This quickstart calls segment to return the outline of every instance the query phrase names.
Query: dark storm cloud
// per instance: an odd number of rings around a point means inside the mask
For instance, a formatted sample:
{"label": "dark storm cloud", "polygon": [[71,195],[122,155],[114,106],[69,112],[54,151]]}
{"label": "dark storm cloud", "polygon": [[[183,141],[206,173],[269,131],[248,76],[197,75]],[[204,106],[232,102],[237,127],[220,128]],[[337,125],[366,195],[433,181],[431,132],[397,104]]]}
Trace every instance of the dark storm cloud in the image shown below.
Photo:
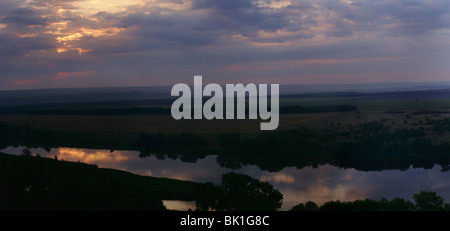
{"label": "dark storm cloud", "polygon": [[[130,52],[142,52],[157,49],[186,49],[190,47],[212,45],[217,43],[217,37],[216,33],[209,33],[194,27],[198,22],[199,18],[189,17],[185,15],[174,12],[173,15],[165,15],[161,14],[155,9],[149,16],[142,13],[137,13],[121,18],[117,26],[120,28],[129,29],[129,31],[123,35],[134,41],[130,44],[129,41],[117,41],[120,45],[109,48],[99,43],[93,54],[108,54],[108,52],[116,53],[117,52],[123,53]],[[98,17],[116,18],[112,15],[101,13]]]}
{"label": "dark storm cloud", "polygon": [[43,26],[46,25],[46,21],[43,17],[42,19],[40,12],[36,11],[31,8],[19,8],[9,11],[4,17],[1,21],[4,23],[17,24],[26,26],[37,25]]}
{"label": "dark storm cloud", "polygon": [[15,36],[0,34],[0,57],[7,58],[13,58],[17,56],[24,55],[30,50],[45,50],[53,47],[51,44],[42,39],[34,38],[32,37],[18,38]]}
{"label": "dark storm cloud", "polygon": [[[49,19],[41,17],[43,12],[27,7],[18,7],[10,3],[8,9],[3,11],[3,15],[0,19],[0,23],[7,26],[0,29],[0,59],[10,61],[17,57],[29,54],[30,51],[37,50],[46,50],[54,47],[52,38],[44,34],[40,34],[45,26],[50,22]],[[0,66],[5,66],[10,65],[3,61]]]}
{"label": "dark storm cloud", "polygon": [[[142,46],[143,50],[154,48],[153,44],[157,43],[163,46],[171,47],[175,45],[196,46],[221,46],[228,45],[233,42],[230,38],[235,35],[240,35],[258,42],[282,42],[307,38],[311,38],[313,34],[307,32],[310,26],[315,25],[316,21],[304,12],[298,12],[298,9],[293,7],[288,8],[286,7],[275,9],[258,6],[254,1],[193,1],[190,9],[183,11],[177,11],[165,8],[153,7],[148,10],[152,13],[147,15],[140,11],[121,18],[117,25],[122,28],[129,28],[136,25],[140,28],[131,34],[138,44],[141,40],[148,41],[150,46]],[[283,30],[297,32],[305,29],[306,33],[291,34],[272,38],[263,38],[258,35],[262,32],[275,32],[279,30]],[[113,15],[103,12],[99,12],[94,16],[107,19],[119,19]],[[303,14],[306,17],[300,18]]]}
{"label": "dark storm cloud", "polygon": [[12,10],[20,7],[23,2],[24,1],[12,0],[2,0],[0,4],[1,5],[0,10],[0,16],[3,16],[8,12]]}
{"label": "dark storm cloud", "polygon": [[[54,8],[72,9],[76,8],[72,6],[73,3],[80,2],[80,0],[36,0],[35,1],[31,1],[30,5],[34,6],[35,7],[51,9]],[[81,1],[85,1],[83,0],[81,0]]]}
{"label": "dark storm cloud", "polygon": [[234,11],[232,10],[246,9],[251,8],[253,4],[252,5],[253,1],[251,0],[230,0],[226,1],[218,0],[196,0],[192,1],[193,5],[193,9],[212,8],[224,10],[229,10]]}
{"label": "dark storm cloud", "polygon": [[229,1],[224,1],[216,0],[210,1],[202,0],[193,1],[193,10],[200,9],[208,9],[212,12],[209,19],[205,25],[208,28],[225,29],[231,32],[236,32],[246,36],[253,37],[255,33],[261,30],[268,31],[274,31],[287,28],[290,29],[304,29],[311,25],[315,21],[310,19],[305,27],[305,21],[298,21],[293,24],[292,25],[291,20],[295,19],[302,15],[295,15],[296,12],[290,11],[296,7],[287,8],[285,7],[276,9],[262,6],[258,4],[259,2],[247,0],[241,1],[237,0]]}
{"label": "dark storm cloud", "polygon": [[[188,46],[211,45],[223,46],[228,44],[226,38],[235,35],[240,35],[254,42],[269,43],[278,43],[313,38],[319,34],[312,32],[312,27],[320,27],[319,23],[332,25],[322,32],[325,36],[338,37],[348,37],[356,33],[375,32],[384,34],[388,33],[407,36],[420,34],[438,29],[449,28],[449,15],[450,3],[437,1],[428,2],[422,1],[361,1],[349,4],[338,1],[294,1],[287,7],[273,8],[263,5],[264,1],[236,0],[228,1],[214,0],[210,1],[202,0],[193,0],[191,9],[179,12],[157,7],[151,9],[151,15],[145,15],[140,11],[122,18],[118,25],[125,28],[134,25],[140,26],[140,31],[133,32],[137,39],[142,38],[152,42],[156,39],[163,43],[168,42],[167,46],[177,43]],[[261,36],[261,32],[273,33],[278,31],[291,32],[274,36]],[[114,16],[98,12],[98,16],[111,18]],[[170,14],[162,14],[166,11]]]}

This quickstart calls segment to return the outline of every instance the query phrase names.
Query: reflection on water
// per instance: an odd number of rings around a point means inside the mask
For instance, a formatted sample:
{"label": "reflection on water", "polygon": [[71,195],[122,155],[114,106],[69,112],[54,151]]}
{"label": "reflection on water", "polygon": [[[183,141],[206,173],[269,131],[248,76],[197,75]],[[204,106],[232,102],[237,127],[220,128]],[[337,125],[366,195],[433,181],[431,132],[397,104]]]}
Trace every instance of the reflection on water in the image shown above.
{"label": "reflection on water", "polygon": [[56,154],[59,159],[63,159],[69,161],[78,161],[86,163],[98,164],[103,165],[107,165],[112,166],[110,165],[119,164],[125,162],[130,158],[130,155],[125,155],[120,152],[112,153],[114,152],[103,150],[90,150],[71,148],[58,148]]}
{"label": "reflection on water", "polygon": [[196,206],[195,201],[188,201],[170,200],[163,200],[163,203],[167,209],[171,210],[184,211],[191,210],[195,210]]}
{"label": "reflection on water", "polygon": [[[365,172],[352,169],[341,169],[328,165],[312,168],[297,169],[293,167],[288,167],[278,172],[269,172],[260,170],[257,166],[249,165],[234,171],[245,174],[254,178],[269,182],[284,195],[282,210],[287,210],[297,204],[311,200],[319,204],[332,200],[350,201],[369,198],[378,200],[384,197],[388,199],[399,197],[412,200],[412,195],[422,190],[430,190],[435,191],[441,196],[445,198],[446,202],[450,202],[450,183],[448,179],[450,172],[441,172],[439,166],[428,170],[411,168],[406,171],[390,170]],[[219,166],[216,160],[217,156],[211,155],[199,160],[195,163],[187,163],[180,160],[167,159],[161,160],[154,157],[144,158],[139,158],[139,151],[117,151],[90,149],[64,148],[57,148],[47,152],[42,149],[30,149],[30,153],[52,158],[56,155],[60,160],[77,161],[98,165],[103,168],[111,168],[123,170],[143,175],[162,177],[199,182],[213,182],[217,184],[221,182],[221,176],[231,170]],[[167,208],[185,210],[194,206],[193,202],[164,201]],[[0,152],[12,154],[21,154],[23,147],[8,147]]]}

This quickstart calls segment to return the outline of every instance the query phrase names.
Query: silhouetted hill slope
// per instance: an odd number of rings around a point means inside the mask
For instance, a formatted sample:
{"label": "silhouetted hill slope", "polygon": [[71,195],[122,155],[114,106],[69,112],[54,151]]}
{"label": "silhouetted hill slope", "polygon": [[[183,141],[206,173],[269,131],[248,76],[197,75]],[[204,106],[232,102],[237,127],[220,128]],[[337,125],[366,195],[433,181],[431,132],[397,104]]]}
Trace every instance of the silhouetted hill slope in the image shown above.
{"label": "silhouetted hill slope", "polygon": [[48,158],[27,156],[16,156],[0,153],[0,210],[121,210],[166,210],[161,199],[194,200],[194,191],[196,187],[196,183],[171,179],[142,176],[118,170],[99,168],[95,165],[57,160]]}

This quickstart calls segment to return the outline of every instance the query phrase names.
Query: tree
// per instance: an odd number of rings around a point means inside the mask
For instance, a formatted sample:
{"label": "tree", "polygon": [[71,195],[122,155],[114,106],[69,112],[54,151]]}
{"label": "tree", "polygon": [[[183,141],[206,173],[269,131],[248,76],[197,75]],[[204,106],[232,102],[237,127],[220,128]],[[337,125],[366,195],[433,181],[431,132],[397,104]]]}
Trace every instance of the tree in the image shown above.
{"label": "tree", "polygon": [[244,211],[255,211],[260,210],[265,211],[276,210],[280,208],[282,204],[283,195],[277,190],[268,182],[262,182],[249,176],[242,174],[237,174],[232,172],[222,176],[222,182],[220,187],[222,191],[221,199],[219,201],[216,207],[217,210]]}
{"label": "tree", "polygon": [[22,151],[22,155],[25,156],[31,156],[31,152],[28,148],[24,148]]}
{"label": "tree", "polygon": [[221,189],[212,183],[208,182],[203,184],[198,184],[196,190],[197,199],[196,200],[196,210],[199,211],[208,211],[208,210],[216,208],[219,202],[219,201],[223,196]]}
{"label": "tree", "polygon": [[317,204],[311,201],[309,201],[305,203],[306,204],[301,203],[293,207],[290,211],[317,211],[318,209],[318,208]]}
{"label": "tree", "polygon": [[402,198],[395,198],[390,201],[389,200],[389,205],[388,210],[397,211],[413,211],[414,209],[414,204],[410,201],[406,200]]}
{"label": "tree", "polygon": [[324,203],[319,209],[319,211],[350,211],[348,208],[347,204],[344,201],[344,203],[338,200],[336,201],[329,201]]}
{"label": "tree", "polygon": [[422,191],[418,193],[413,195],[414,200],[415,202],[416,210],[425,211],[433,211],[444,210],[444,198],[441,197],[436,194],[436,192],[428,191]]}

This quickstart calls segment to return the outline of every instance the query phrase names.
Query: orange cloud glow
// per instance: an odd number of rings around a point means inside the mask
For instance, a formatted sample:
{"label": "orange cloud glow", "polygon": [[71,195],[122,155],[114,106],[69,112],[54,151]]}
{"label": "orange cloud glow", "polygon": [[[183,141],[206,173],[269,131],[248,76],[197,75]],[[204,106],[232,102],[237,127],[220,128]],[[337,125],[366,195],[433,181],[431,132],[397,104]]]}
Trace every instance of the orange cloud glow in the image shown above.
{"label": "orange cloud glow", "polygon": [[58,48],[55,50],[59,53],[62,53],[67,51],[67,49],[65,48]]}
{"label": "orange cloud glow", "polygon": [[29,38],[38,36],[38,33],[26,33],[24,34],[14,33],[17,37],[22,38]]}
{"label": "orange cloud glow", "polygon": [[83,149],[69,148],[60,148],[59,150],[58,157],[65,160],[70,161],[79,161],[85,163],[95,164],[100,163],[118,163],[123,162],[129,160],[128,156],[124,155],[119,151],[111,152],[107,150],[103,150],[89,151]]}
{"label": "orange cloud glow", "polygon": [[267,177],[261,177],[261,180],[264,181],[273,181],[277,183],[291,184],[295,183],[295,177],[287,174],[281,173],[276,173],[271,176]]}

